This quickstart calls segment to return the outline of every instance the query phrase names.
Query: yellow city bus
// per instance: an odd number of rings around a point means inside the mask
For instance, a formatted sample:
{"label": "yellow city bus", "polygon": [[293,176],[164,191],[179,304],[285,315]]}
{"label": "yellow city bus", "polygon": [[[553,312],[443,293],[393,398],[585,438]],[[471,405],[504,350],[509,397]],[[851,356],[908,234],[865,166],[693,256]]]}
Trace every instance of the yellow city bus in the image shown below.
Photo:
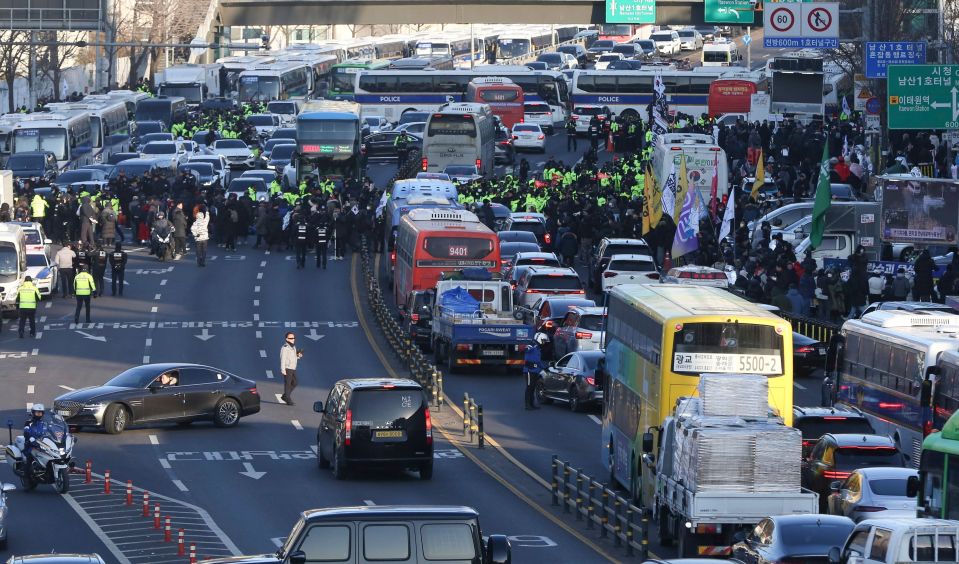
{"label": "yellow city bus", "polygon": [[654,480],[650,469],[642,463],[642,434],[652,428],[656,441],[659,427],[675,406],[679,397],[696,395],[700,373],[764,374],[769,377],[769,403],[788,426],[792,423],[793,393],[793,347],[791,327],[787,321],[721,288],[671,284],[617,285],[609,294],[606,339],[606,359],[609,381],[605,387],[602,433],[602,462],[612,477],[630,491],[634,500],[650,502]]}

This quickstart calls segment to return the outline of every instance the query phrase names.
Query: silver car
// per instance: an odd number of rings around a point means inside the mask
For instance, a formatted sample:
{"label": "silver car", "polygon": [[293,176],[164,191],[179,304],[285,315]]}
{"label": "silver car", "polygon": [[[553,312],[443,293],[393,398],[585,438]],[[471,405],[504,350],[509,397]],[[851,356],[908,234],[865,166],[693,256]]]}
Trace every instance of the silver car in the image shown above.
{"label": "silver car", "polygon": [[828,499],[829,514],[849,517],[857,523],[865,519],[909,517],[915,517],[917,509],[917,497],[907,497],[907,484],[910,479],[919,479],[916,469],[891,467],[861,468],[854,471],[842,482],[837,481],[832,483],[832,491]]}
{"label": "silver car", "polygon": [[0,550],[5,550],[7,545],[8,532],[6,524],[6,518],[8,510],[6,503],[6,493],[15,490],[16,488],[13,484],[7,483],[2,483],[0,486]]}

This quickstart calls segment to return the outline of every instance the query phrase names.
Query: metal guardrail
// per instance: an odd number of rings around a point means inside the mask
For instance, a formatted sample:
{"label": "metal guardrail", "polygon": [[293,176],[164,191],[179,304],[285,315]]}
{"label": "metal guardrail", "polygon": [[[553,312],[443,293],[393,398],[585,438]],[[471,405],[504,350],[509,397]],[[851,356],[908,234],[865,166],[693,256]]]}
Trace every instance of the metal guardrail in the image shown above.
{"label": "metal guardrail", "polygon": [[464,393],[463,414],[463,419],[464,437],[468,435],[471,444],[475,435],[478,448],[484,448],[485,444],[485,437],[483,417],[483,408],[481,404],[477,404],[474,399],[470,397],[468,393]]}
{"label": "metal guardrail", "polygon": [[410,340],[409,335],[404,335],[402,329],[396,321],[384,299],[372,266],[366,240],[363,239],[361,256],[365,283],[372,312],[388,343],[400,362],[406,366],[411,378],[423,386],[429,399],[437,411],[441,410],[444,401],[442,373],[426,359],[421,350]]}
{"label": "metal guardrail", "polygon": [[805,336],[827,344],[831,341],[832,337],[840,331],[842,325],[824,321],[815,318],[783,312],[779,312],[780,316],[787,320],[791,323],[793,330]]}
{"label": "metal guardrail", "polygon": [[553,455],[551,467],[552,477],[551,486],[552,506],[562,506],[564,513],[574,512],[577,521],[586,521],[586,529],[591,530],[598,529],[600,538],[608,538],[611,534],[615,547],[625,547],[626,556],[634,556],[637,550],[641,559],[647,559],[649,555],[649,512],[632,504],[628,500],[589,476]]}

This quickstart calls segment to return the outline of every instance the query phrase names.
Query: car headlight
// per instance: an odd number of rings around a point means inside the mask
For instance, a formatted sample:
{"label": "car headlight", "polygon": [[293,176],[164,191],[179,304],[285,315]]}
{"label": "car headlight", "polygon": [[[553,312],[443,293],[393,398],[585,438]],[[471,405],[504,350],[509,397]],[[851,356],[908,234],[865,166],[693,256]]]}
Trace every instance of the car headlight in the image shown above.
{"label": "car headlight", "polygon": [[98,412],[102,410],[106,407],[106,403],[96,403],[94,404],[88,404],[83,406],[83,411],[90,412]]}

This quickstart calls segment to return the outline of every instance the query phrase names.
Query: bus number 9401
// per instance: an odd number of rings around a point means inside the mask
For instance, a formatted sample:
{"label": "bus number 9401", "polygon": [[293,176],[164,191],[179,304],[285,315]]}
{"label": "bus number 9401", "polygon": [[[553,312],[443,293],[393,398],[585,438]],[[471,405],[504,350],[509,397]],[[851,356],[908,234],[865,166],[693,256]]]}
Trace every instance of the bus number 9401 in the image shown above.
{"label": "bus number 9401", "polygon": [[464,257],[468,256],[469,252],[468,247],[464,246],[450,246],[448,256],[453,257]]}

